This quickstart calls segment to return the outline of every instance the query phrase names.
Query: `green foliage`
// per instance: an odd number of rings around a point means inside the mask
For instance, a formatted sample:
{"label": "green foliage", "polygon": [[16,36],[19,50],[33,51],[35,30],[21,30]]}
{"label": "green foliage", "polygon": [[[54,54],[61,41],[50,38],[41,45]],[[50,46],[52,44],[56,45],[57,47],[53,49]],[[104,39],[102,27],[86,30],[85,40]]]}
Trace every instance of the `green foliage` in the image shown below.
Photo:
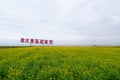
{"label": "green foliage", "polygon": [[71,47],[61,47],[45,46],[43,47],[33,47],[32,46],[31,51],[29,47],[12,48],[0,49],[0,80],[120,80],[120,47]]}

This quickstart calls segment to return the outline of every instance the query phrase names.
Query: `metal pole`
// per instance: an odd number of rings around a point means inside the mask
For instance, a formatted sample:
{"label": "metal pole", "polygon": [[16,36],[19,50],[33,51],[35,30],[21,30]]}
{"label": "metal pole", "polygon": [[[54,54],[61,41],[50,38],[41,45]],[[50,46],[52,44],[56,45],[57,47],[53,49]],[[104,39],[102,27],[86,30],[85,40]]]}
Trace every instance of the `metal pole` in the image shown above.
{"label": "metal pole", "polygon": [[43,42],[42,49],[42,53],[44,53],[44,44]]}
{"label": "metal pole", "polygon": [[30,53],[31,51],[31,41],[30,43]]}

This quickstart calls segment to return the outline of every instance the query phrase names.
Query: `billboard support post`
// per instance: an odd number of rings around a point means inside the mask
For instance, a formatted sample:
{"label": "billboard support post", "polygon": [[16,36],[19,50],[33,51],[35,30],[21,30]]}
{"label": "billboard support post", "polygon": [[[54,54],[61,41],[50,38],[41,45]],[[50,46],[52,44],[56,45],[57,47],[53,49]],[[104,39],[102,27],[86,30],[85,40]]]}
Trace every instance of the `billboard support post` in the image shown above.
{"label": "billboard support post", "polygon": [[31,52],[31,41],[30,43],[30,54]]}

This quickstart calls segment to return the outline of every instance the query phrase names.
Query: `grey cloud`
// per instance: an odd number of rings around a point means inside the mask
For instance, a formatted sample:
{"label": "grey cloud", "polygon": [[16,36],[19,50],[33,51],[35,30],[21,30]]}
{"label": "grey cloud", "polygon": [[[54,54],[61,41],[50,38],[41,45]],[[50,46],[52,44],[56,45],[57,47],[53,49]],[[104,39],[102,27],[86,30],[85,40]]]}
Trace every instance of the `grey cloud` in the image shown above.
{"label": "grey cloud", "polygon": [[0,33],[0,38],[12,38],[17,39],[20,37],[33,37],[38,38],[36,37],[45,38],[51,38],[55,40],[56,40],[56,44],[67,44],[71,45],[90,44],[102,44],[102,43],[107,45],[120,44],[119,42],[120,38],[119,33],[120,35],[120,11],[119,0],[33,0],[35,1],[29,0],[2,0],[0,2],[0,30],[2,30]]}

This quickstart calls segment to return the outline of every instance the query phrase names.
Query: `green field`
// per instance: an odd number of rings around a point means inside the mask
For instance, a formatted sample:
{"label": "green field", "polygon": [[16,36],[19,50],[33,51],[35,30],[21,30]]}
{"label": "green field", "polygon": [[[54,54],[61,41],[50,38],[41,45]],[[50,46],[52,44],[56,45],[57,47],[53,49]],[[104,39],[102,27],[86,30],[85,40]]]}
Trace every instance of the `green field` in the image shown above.
{"label": "green field", "polygon": [[0,48],[0,80],[120,80],[120,47],[73,47],[75,46],[67,47],[58,47],[49,46],[45,47],[32,47],[30,50],[30,47],[26,47],[10,48]]}

